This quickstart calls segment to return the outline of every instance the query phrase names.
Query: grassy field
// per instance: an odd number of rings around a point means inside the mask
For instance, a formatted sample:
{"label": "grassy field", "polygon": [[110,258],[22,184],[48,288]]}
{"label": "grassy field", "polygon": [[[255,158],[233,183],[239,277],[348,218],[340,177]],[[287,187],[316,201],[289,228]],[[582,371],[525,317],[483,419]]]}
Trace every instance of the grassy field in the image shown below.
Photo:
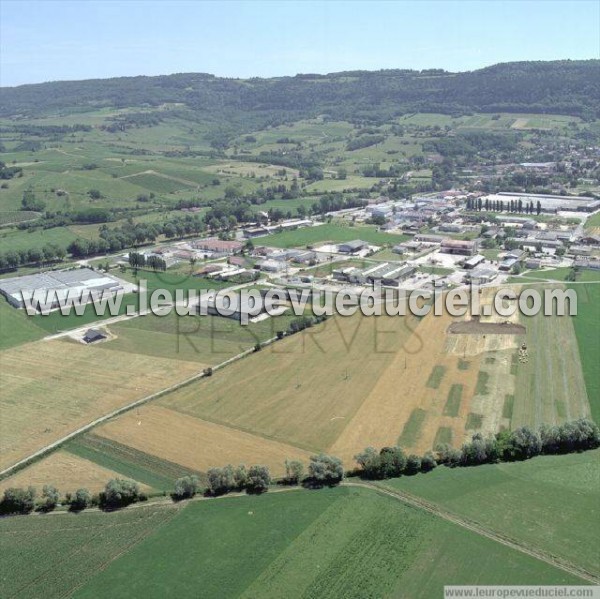
{"label": "grassy field", "polygon": [[374,226],[344,226],[332,224],[326,224],[318,226],[302,228],[297,230],[278,233],[259,238],[255,243],[262,245],[281,247],[289,247],[304,246],[329,241],[336,243],[358,239],[377,245],[396,244],[408,239],[403,235],[397,235],[379,232]]}
{"label": "grassy field", "polygon": [[21,344],[39,339],[46,333],[30,318],[21,310],[16,310],[2,297],[0,300],[0,328],[2,333],[0,336],[0,351]]}
{"label": "grassy field", "polygon": [[8,228],[0,229],[0,252],[6,252],[10,250],[31,249],[40,249],[50,243],[65,247],[77,238],[77,235],[71,231],[68,227],[57,227],[52,229],[40,230],[22,231]]}
{"label": "grassy field", "polygon": [[145,508],[125,511],[112,514],[107,518],[98,513],[44,517],[32,517],[3,519],[0,523],[1,536],[0,543],[3,557],[0,561],[0,595],[7,599],[21,597],[44,597],[55,599],[67,596],[96,575],[100,571],[147,536],[156,532],[179,511],[173,506],[160,509]]}
{"label": "grassy field", "polygon": [[[309,456],[308,452],[287,443],[248,433],[235,427],[221,425],[194,417],[154,404],[150,404],[123,415],[95,429],[95,433],[110,443],[115,442],[127,448],[132,448],[147,455],[196,471],[204,472],[213,467],[223,466],[227,464],[262,464],[268,466],[275,476],[284,476],[284,464],[286,459],[300,459],[306,462]],[[184,444],[180,439],[187,439]]]}
{"label": "grassy field", "polygon": [[600,229],[600,212],[596,212],[587,218],[585,222],[585,229],[594,231],[598,232]]}
{"label": "grassy field", "polygon": [[600,285],[586,284],[588,285],[573,285],[572,288],[576,290],[578,295],[578,314],[572,318],[573,325],[579,349],[579,355],[587,392],[592,417],[596,422],[600,422],[600,339],[598,333],[598,324],[600,300]]}
{"label": "grassy field", "polygon": [[130,447],[103,438],[93,434],[87,434],[68,443],[64,448],[68,453],[94,463],[100,467],[109,469],[123,477],[135,480],[148,486],[157,491],[169,492],[173,490],[175,480],[183,476],[195,474],[203,480],[202,473],[196,470],[186,468],[180,465],[150,455]]}
{"label": "grassy field", "polygon": [[424,498],[442,506],[452,512],[477,522],[531,547],[536,547],[569,561],[595,574],[600,576],[600,556],[593,548],[600,533],[600,521],[597,516],[600,490],[600,449],[592,452],[562,456],[546,456],[523,462],[452,469],[440,467],[425,476],[405,477],[385,482],[390,486]]}
{"label": "grassy field", "polygon": [[[152,598],[175,594],[179,597],[225,598],[332,597],[354,598],[396,596],[427,599],[440,595],[444,584],[581,584],[580,580],[537,560],[372,491],[340,488],[310,492],[302,491],[190,503],[181,509],[170,507],[133,509],[114,514],[87,513],[46,518],[14,518],[0,522],[3,542],[11,548],[2,564],[11,574],[0,578],[0,593],[6,598],[43,593],[49,599],[73,593],[75,598],[135,596]],[[43,562],[35,557],[50,552]]]}
{"label": "grassy field", "polygon": [[117,338],[104,345],[105,349],[187,361],[196,361],[213,365],[252,347],[258,342],[263,342],[276,336],[277,331],[286,329],[294,316],[290,313],[242,326],[236,320],[215,316],[199,316],[195,317],[179,316],[174,312],[166,316],[147,315],[110,325],[109,329]]}

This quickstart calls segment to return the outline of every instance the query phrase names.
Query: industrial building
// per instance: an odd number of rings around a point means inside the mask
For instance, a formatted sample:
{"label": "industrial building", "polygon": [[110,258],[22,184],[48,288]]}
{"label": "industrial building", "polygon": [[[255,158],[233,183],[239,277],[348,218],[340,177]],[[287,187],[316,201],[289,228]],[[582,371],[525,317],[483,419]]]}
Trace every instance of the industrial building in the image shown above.
{"label": "industrial building", "polygon": [[583,196],[571,196],[559,195],[537,194],[501,192],[496,194],[491,194],[482,198],[483,201],[489,200],[490,202],[503,201],[505,205],[511,201],[518,203],[520,201],[524,209],[531,204],[537,209],[537,204],[539,200],[541,211],[546,212],[568,211],[589,212],[593,212],[600,208],[600,200]]}
{"label": "industrial building", "polygon": [[0,292],[14,308],[24,308],[27,301],[38,307],[40,303],[44,304],[46,309],[50,310],[59,306],[59,302],[67,300],[80,300],[83,294],[89,293],[89,299],[101,296],[103,292],[109,292],[116,293],[124,290],[123,283],[119,280],[104,273],[100,273],[88,268],[59,271],[51,271],[0,280]]}
{"label": "industrial building", "polygon": [[457,240],[451,239],[447,239],[441,242],[441,251],[445,253],[471,256],[476,253],[477,247],[477,243],[474,241]]}
{"label": "industrial building", "polygon": [[483,267],[475,269],[465,277],[473,284],[476,285],[482,285],[487,284],[491,282],[498,276],[498,272],[496,270]]}
{"label": "industrial building", "polygon": [[463,265],[464,269],[473,269],[483,262],[484,262],[485,258],[483,255],[477,254],[471,257],[464,260]]}
{"label": "industrial building", "polygon": [[233,240],[221,240],[212,236],[211,238],[201,239],[192,242],[191,246],[196,249],[226,255],[231,255],[241,250],[243,246],[241,242]]}
{"label": "industrial building", "polygon": [[262,300],[255,301],[252,297],[242,295],[239,293],[230,294],[224,295],[217,295],[213,297],[205,298],[201,299],[197,306],[197,314],[204,315],[219,316],[239,321],[245,323],[249,322],[253,319],[266,317],[269,311],[273,314],[283,314],[288,308],[284,306],[278,307],[278,302],[262,297]]}
{"label": "industrial building", "polygon": [[349,242],[340,243],[338,246],[338,251],[341,253],[348,253],[353,254],[368,248],[369,246],[368,242],[360,240],[347,241]]}

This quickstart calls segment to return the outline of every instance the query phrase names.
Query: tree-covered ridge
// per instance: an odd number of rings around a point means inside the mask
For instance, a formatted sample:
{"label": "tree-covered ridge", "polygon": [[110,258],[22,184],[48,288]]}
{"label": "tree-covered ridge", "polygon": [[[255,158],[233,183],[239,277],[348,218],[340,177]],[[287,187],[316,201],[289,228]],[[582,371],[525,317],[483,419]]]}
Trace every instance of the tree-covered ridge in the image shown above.
{"label": "tree-covered ridge", "polygon": [[37,115],[50,112],[83,110],[105,106],[119,108],[135,106],[175,104],[193,110],[201,117],[224,123],[232,119],[243,121],[252,113],[254,122],[273,123],[294,117],[328,114],[337,119],[386,119],[393,115],[414,112],[434,112],[450,114],[464,114],[470,112],[524,112],[565,114],[587,118],[600,117],[600,60],[566,61],[505,63],[470,72],[452,73],[436,69],[421,71],[403,70],[359,71],[335,73],[326,75],[298,75],[294,77],[238,79],[221,78],[208,74],[197,73],[150,77],[127,77],[110,79],[43,83],[2,89],[0,116]]}

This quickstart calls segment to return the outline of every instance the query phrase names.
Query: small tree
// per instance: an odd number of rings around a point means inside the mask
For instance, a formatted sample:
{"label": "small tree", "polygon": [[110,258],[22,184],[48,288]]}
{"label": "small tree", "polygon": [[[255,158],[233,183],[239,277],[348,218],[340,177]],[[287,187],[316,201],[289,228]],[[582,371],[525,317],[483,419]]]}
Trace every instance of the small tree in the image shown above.
{"label": "small tree", "polygon": [[330,485],[338,484],[342,480],[344,473],[342,462],[339,458],[322,453],[320,454],[311,456],[308,471],[310,479],[317,484],[321,485],[325,484]]}
{"label": "small tree", "polygon": [[197,493],[199,482],[198,476],[192,475],[190,476],[185,476],[180,478],[175,481],[175,487],[173,495],[174,499],[180,500],[193,497]]}
{"label": "small tree", "polygon": [[113,509],[123,507],[140,500],[141,496],[138,483],[132,480],[120,479],[111,479],[105,487],[104,491],[101,495],[101,503],[105,508]]}
{"label": "small tree", "polygon": [[208,481],[208,490],[213,495],[222,495],[231,491],[235,486],[235,479],[233,466],[229,465],[222,468],[215,468],[209,469],[207,473]]}
{"label": "small tree", "polygon": [[67,495],[67,501],[70,505],[70,510],[77,511],[84,510],[92,504],[92,497],[90,492],[85,488],[80,488],[75,492],[73,496]]}
{"label": "small tree", "polygon": [[304,473],[304,465],[301,461],[297,460],[285,460],[286,478],[286,482],[289,484],[298,484],[302,480]]}
{"label": "small tree", "polygon": [[246,487],[248,493],[263,493],[267,491],[271,483],[271,479],[268,467],[259,465],[251,466],[248,472]]}
{"label": "small tree", "polygon": [[247,469],[245,465],[239,465],[234,471],[233,475],[234,483],[235,487],[240,491],[247,487],[248,479],[248,473]]}
{"label": "small tree", "polygon": [[0,505],[0,512],[9,514],[16,513],[26,514],[32,512],[35,506],[36,489],[30,486],[26,489],[20,488],[9,488],[4,491],[3,499]]}
{"label": "small tree", "polygon": [[428,472],[434,469],[438,465],[432,452],[428,452],[421,458],[421,472]]}
{"label": "small tree", "polygon": [[409,475],[413,475],[417,473],[421,470],[421,458],[414,454],[408,456],[406,463],[405,473]]}
{"label": "small tree", "polygon": [[43,502],[41,506],[43,510],[48,511],[54,510],[59,501],[59,492],[57,488],[51,485],[44,485],[42,493]]}
{"label": "small tree", "polygon": [[374,447],[368,447],[360,453],[355,455],[354,458],[362,470],[362,473],[365,478],[372,479],[380,478],[380,457]]}

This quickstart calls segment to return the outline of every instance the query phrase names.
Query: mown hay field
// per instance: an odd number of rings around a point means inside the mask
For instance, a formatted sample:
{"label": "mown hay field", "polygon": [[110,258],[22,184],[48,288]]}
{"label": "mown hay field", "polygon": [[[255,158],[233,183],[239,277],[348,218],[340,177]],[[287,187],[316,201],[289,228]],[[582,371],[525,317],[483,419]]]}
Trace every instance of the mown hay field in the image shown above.
{"label": "mown hay field", "polygon": [[285,473],[284,465],[285,459],[300,459],[307,461],[308,453],[289,444],[254,435],[237,429],[201,420],[158,405],[148,405],[127,413],[97,428],[95,432],[98,437],[127,446],[151,456],[158,456],[162,459],[195,471],[205,472],[210,468],[229,464],[260,464],[268,466],[274,475],[281,476]]}
{"label": "mown hay field", "polygon": [[12,464],[112,410],[164,388],[188,377],[202,369],[199,363],[156,358],[144,355],[104,350],[102,346],[92,347],[69,341],[58,340],[48,341],[41,340],[4,351],[0,355],[1,370],[0,375],[0,440],[2,448],[0,466],[5,467]]}

